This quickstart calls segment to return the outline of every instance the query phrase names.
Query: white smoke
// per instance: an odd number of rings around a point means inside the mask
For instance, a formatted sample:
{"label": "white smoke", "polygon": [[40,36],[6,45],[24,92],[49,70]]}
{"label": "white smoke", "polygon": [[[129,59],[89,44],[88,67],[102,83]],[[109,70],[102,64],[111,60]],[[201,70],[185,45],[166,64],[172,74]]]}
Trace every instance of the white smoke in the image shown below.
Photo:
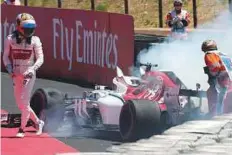
{"label": "white smoke", "polygon": [[[169,43],[164,43],[157,45],[151,46],[148,51],[144,50],[140,52],[138,56],[138,60],[142,63],[147,63],[147,62],[159,65],[158,69],[162,70],[166,70],[173,71],[183,82],[187,87],[191,89],[195,89],[196,82],[202,84],[202,89],[208,89],[207,79],[207,75],[205,75],[203,71],[203,67],[205,66],[204,61],[204,54],[201,50],[201,46],[202,42],[206,39],[212,39],[216,41],[218,45],[219,50],[224,53],[229,54],[227,55],[232,56],[232,16],[229,11],[225,11],[219,15],[216,19],[205,24],[200,26],[195,30],[188,35],[188,41],[183,41],[177,40],[173,42]],[[202,29],[207,29],[204,31],[199,31]]]}

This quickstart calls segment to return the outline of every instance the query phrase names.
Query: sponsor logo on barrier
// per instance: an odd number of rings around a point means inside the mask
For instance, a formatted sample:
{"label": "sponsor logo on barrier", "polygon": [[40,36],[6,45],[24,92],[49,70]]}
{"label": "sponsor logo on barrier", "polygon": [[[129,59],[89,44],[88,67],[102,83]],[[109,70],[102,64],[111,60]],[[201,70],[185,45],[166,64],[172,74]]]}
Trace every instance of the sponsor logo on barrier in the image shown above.
{"label": "sponsor logo on barrier", "polygon": [[[6,18],[4,18],[4,22],[2,23],[1,24],[1,33],[2,33],[4,34],[0,37],[6,38],[7,36],[8,35],[12,33],[15,29],[16,27],[15,23],[10,22],[9,23],[7,18]],[[4,45],[4,39],[1,39],[1,43],[3,46],[1,46],[1,52],[3,52]]]}
{"label": "sponsor logo on barrier", "polygon": [[[75,23],[75,28],[71,28],[65,27],[62,19],[53,18],[53,58],[56,59],[60,58],[63,60],[69,61],[69,65],[68,70],[72,70],[73,61],[80,63],[96,65],[104,67],[115,69],[118,64],[118,55],[117,42],[119,38],[117,34],[107,33],[105,29],[102,31],[96,31],[84,29],[83,23],[77,20]],[[1,26],[3,34],[3,38],[5,38],[14,31],[16,27],[14,23],[8,22],[6,17],[4,22]],[[4,46],[4,39],[2,39],[2,48],[1,52],[3,52]],[[95,19],[94,23],[94,27],[97,28],[97,22]],[[73,52],[76,52],[76,58],[73,58]],[[110,55],[115,59],[110,60]],[[81,52],[80,47],[84,48]],[[83,43],[83,45],[79,44]]]}
{"label": "sponsor logo on barrier", "polygon": [[[39,70],[37,75],[41,77],[54,78],[60,77],[66,79],[79,80],[79,79],[98,84],[111,86],[112,80],[115,75],[115,70],[116,66],[122,66],[125,73],[128,73],[129,66],[133,65],[134,51],[134,45],[133,16],[103,12],[98,12],[69,9],[64,9],[28,7],[20,6],[16,7],[8,5],[2,5],[1,34],[2,38],[4,38],[15,30],[15,17],[22,12],[27,12],[33,15],[37,23],[37,27],[35,33],[41,40],[43,48],[45,61]],[[2,39],[2,50],[3,52],[4,44],[4,39]],[[60,13],[56,13],[58,9]],[[2,65],[2,69],[4,69],[4,65]],[[123,28],[121,23],[124,23]]]}
{"label": "sponsor logo on barrier", "polygon": [[[109,33],[106,32],[105,29],[103,31],[99,31],[87,29],[86,30],[82,22],[83,21],[75,20],[75,27],[71,28],[66,27],[62,19],[53,18],[53,58],[56,59],[60,58],[63,60],[69,60],[69,65],[68,70],[72,70],[73,61],[80,63],[96,65],[103,67],[107,67],[110,68],[115,69],[118,64],[118,55],[117,42],[119,38],[117,34]],[[97,28],[97,21],[95,20],[93,24],[95,29]],[[74,54],[73,52],[77,53],[76,54],[76,58],[73,58]],[[114,58],[111,62],[110,55]],[[83,48],[82,52],[80,47],[84,47]]]}

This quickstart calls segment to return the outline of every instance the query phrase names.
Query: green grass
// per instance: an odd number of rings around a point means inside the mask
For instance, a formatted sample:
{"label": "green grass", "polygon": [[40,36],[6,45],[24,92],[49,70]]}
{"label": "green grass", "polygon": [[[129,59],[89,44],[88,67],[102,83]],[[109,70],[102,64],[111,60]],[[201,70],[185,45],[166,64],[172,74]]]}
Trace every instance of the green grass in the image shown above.
{"label": "green grass", "polygon": [[[129,0],[129,14],[134,17],[134,23],[136,28],[154,28],[159,27],[158,12],[158,0]],[[215,17],[219,12],[223,10],[228,9],[228,0],[197,0],[198,23],[203,23]],[[96,10],[110,12],[120,13],[124,13],[124,0],[95,0],[95,6]],[[81,9],[90,10],[91,7],[90,0],[62,0],[62,8],[77,9]],[[34,6],[53,7],[51,8],[57,7],[57,0],[28,0],[29,6]],[[173,8],[172,4],[173,0],[163,0],[163,20],[166,14]],[[184,8],[188,10],[192,16],[193,11],[192,8],[192,0],[184,0]],[[193,21],[190,26],[193,27]]]}

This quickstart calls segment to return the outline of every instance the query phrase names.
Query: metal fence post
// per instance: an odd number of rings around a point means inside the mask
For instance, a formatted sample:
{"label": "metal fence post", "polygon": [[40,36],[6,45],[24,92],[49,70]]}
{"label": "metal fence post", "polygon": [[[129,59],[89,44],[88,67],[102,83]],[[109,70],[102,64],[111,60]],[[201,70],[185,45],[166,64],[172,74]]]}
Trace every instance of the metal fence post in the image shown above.
{"label": "metal fence post", "polygon": [[229,0],[229,9],[232,14],[232,0]]}
{"label": "metal fence post", "polygon": [[57,0],[58,2],[58,8],[61,8],[62,7],[62,3],[61,0]]}
{"label": "metal fence post", "polygon": [[24,6],[28,6],[28,0],[24,0]]}
{"label": "metal fence post", "polygon": [[125,14],[129,14],[129,9],[128,0],[124,0],[124,2]]}
{"label": "metal fence post", "polygon": [[158,12],[159,10],[159,27],[162,28],[163,26],[163,9],[162,0],[159,0],[158,4],[159,2],[158,6],[159,4]]}
{"label": "metal fence post", "polygon": [[95,10],[95,0],[91,0],[91,10]]}
{"label": "metal fence post", "polygon": [[198,25],[197,20],[197,4],[196,0],[194,0],[192,1],[193,5],[193,18],[194,24],[194,28],[197,28],[197,23]]}

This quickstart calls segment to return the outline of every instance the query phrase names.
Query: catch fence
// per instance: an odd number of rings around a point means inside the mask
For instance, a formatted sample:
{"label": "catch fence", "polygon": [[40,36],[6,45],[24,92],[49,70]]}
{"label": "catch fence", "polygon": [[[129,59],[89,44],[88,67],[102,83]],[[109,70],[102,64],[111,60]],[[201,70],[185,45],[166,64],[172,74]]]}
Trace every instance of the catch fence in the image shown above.
{"label": "catch fence", "polygon": [[[136,28],[161,28],[166,27],[165,21],[165,17],[168,12],[173,9],[173,0],[116,0],[118,1],[112,0],[21,0],[23,5],[27,6],[48,7],[54,7],[72,9],[77,9],[92,10],[112,12],[119,13],[131,14],[134,18],[134,23]],[[192,20],[190,27],[196,28],[198,25],[211,19],[218,15],[221,11],[228,10],[229,8],[232,13],[232,0],[183,0],[184,5],[183,7],[190,12]]]}

